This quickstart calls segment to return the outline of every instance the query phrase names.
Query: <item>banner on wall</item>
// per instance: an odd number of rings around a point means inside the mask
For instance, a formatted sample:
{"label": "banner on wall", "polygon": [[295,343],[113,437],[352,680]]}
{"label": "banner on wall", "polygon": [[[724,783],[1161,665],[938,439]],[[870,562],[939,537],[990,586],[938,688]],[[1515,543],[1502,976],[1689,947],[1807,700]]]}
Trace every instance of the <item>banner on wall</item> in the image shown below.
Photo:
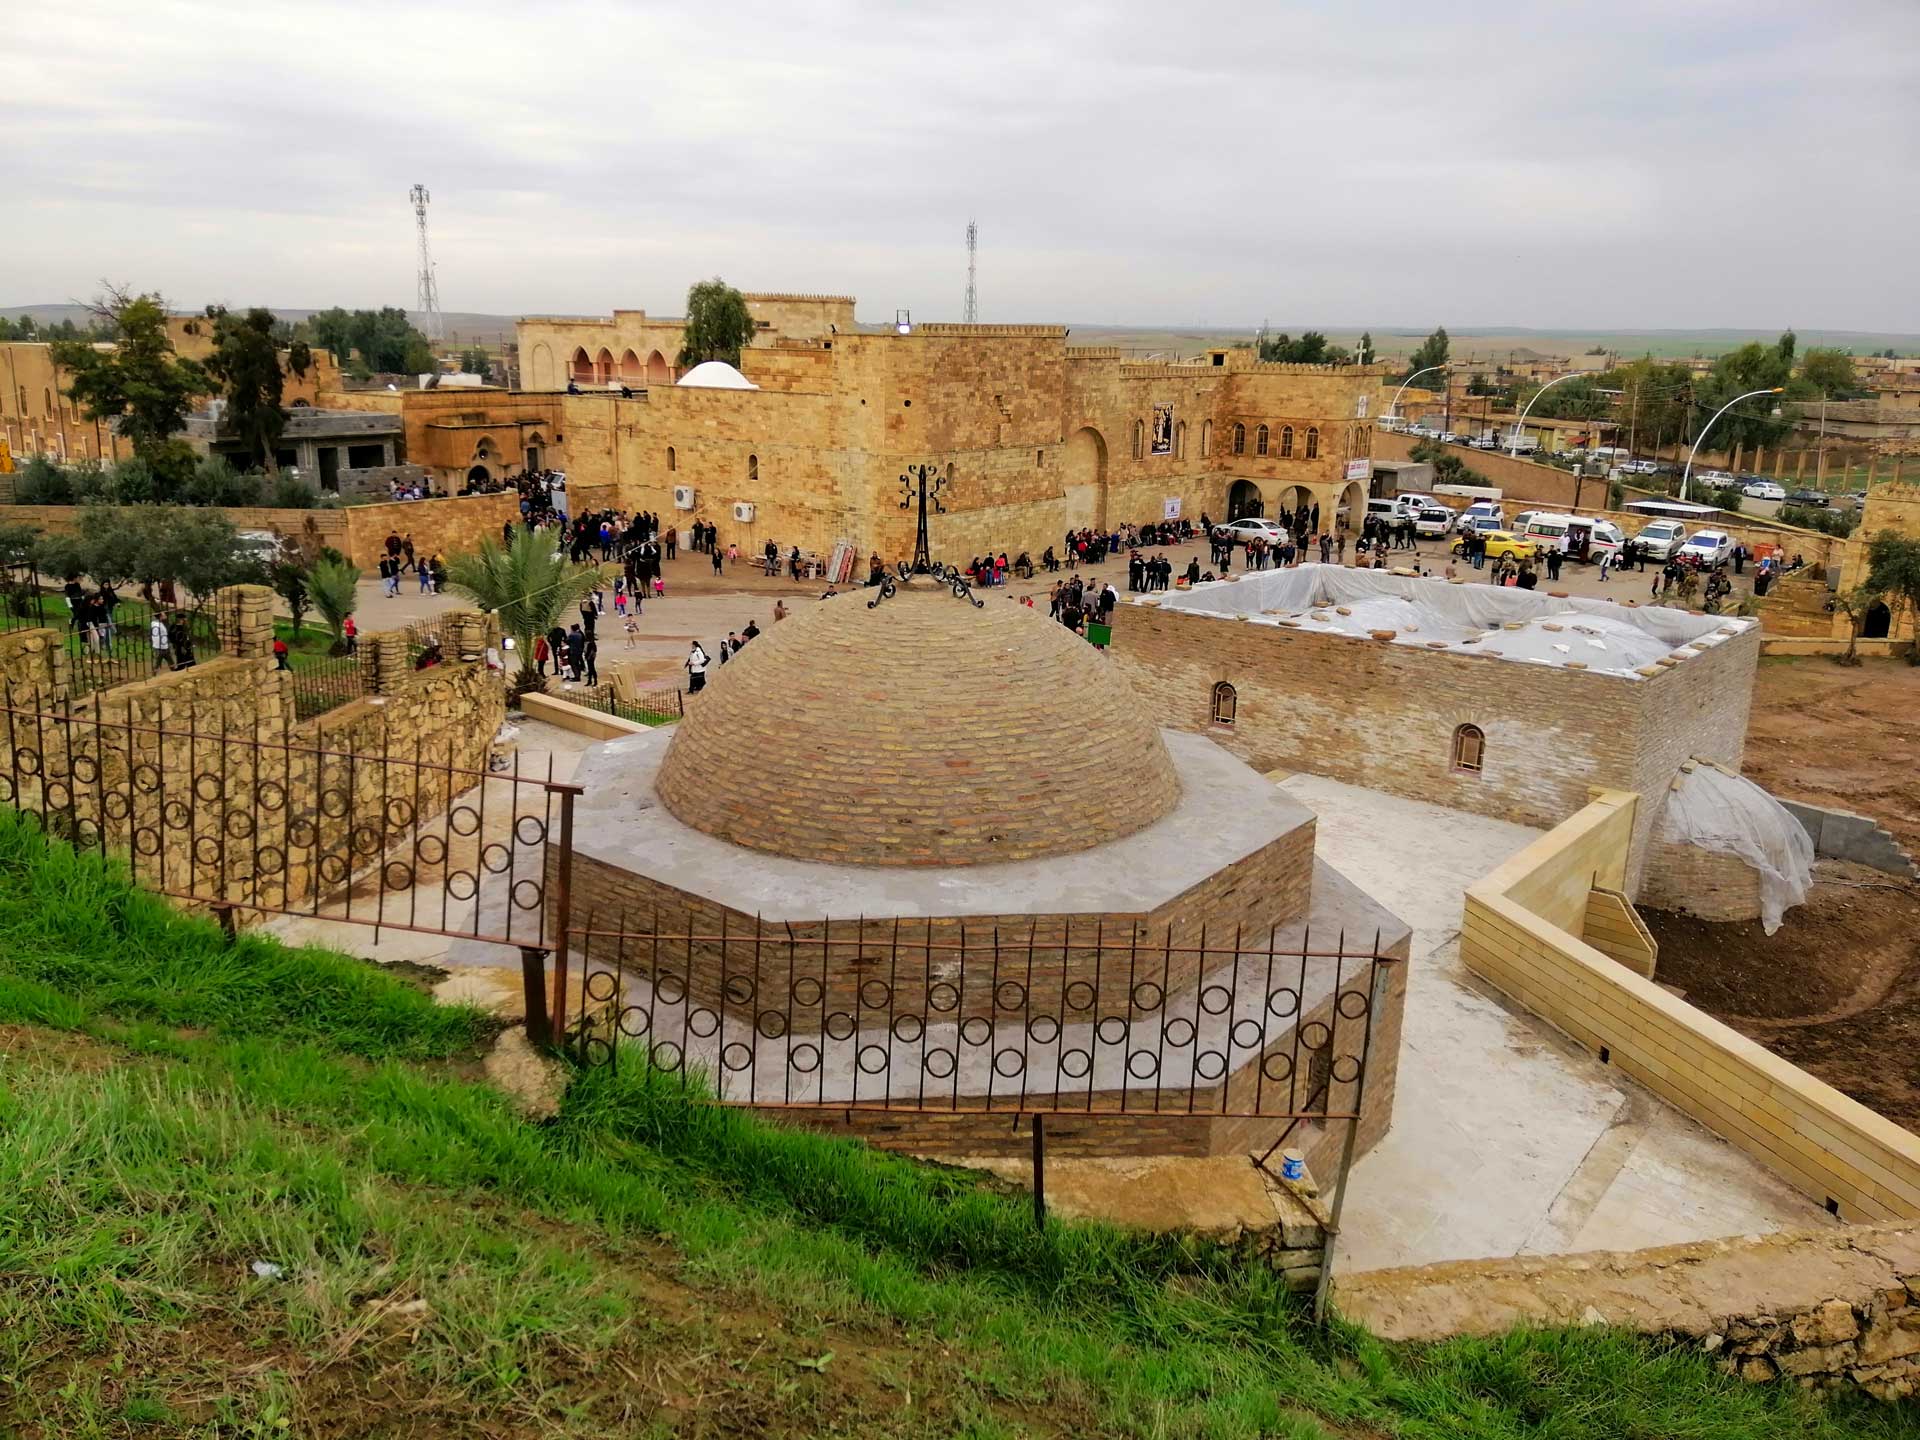
{"label": "banner on wall", "polygon": [[1370,458],[1349,459],[1345,464],[1345,480],[1350,481],[1362,481],[1370,479],[1372,472],[1372,462]]}
{"label": "banner on wall", "polygon": [[1153,410],[1151,441],[1151,454],[1158,456],[1171,455],[1173,443],[1173,406],[1171,402],[1155,403]]}
{"label": "banner on wall", "polygon": [[1180,497],[1165,497],[1163,504],[1163,520],[1178,520],[1181,516],[1182,501]]}

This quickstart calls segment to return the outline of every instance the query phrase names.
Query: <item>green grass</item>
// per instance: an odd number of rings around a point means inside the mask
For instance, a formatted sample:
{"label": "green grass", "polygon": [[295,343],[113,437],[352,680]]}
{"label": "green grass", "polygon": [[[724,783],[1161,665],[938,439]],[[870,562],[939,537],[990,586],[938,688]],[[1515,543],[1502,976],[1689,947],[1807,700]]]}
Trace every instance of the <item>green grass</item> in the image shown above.
{"label": "green grass", "polygon": [[[1418,1349],[1387,1346],[1349,1327],[1316,1332],[1264,1274],[1206,1247],[1057,1220],[1036,1231],[1024,1204],[974,1179],[705,1105],[638,1064],[581,1077],[556,1121],[525,1124],[494,1091],[467,1078],[486,1020],[431,1004],[397,977],[344,957],[247,938],[228,949],[215,926],[184,918],[9,814],[0,814],[0,1027],[0,1094],[0,1433],[53,1435],[718,1434],[1549,1437],[1555,1440],[1915,1437],[1913,1415],[1724,1380],[1697,1355],[1606,1332],[1525,1334]],[[252,1275],[255,1258],[284,1267],[277,1280]]]}

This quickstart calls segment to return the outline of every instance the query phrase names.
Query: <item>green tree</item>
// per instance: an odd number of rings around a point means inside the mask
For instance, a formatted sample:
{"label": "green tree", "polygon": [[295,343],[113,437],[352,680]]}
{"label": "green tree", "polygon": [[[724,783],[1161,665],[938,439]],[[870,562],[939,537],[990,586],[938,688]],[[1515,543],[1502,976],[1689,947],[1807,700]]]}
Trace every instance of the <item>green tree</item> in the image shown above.
{"label": "green tree", "polygon": [[1605,393],[1596,380],[1583,377],[1555,384],[1550,390],[1543,386],[1523,386],[1517,396],[1519,407],[1524,411],[1536,395],[1542,397],[1532,405],[1531,415],[1553,418],[1582,419],[1597,419],[1611,414],[1614,404],[1613,396]]}
{"label": "green tree", "polygon": [[[291,338],[287,343],[287,369],[297,378],[304,379],[314,363],[311,347],[305,339]],[[276,321],[276,342],[282,325]]]}
{"label": "green tree", "polygon": [[739,366],[742,350],[751,343],[756,327],[742,293],[717,278],[693,284],[688,292],[683,343],[677,362],[684,369],[709,360],[720,360],[735,366]]}
{"label": "green tree", "polygon": [[184,476],[191,452],[173,436],[182,429],[194,399],[213,388],[201,366],[175,355],[167,334],[165,305],[157,294],[133,295],[123,287],[110,289],[96,303],[96,312],[115,326],[119,338],[111,350],[97,350],[85,339],[55,342],[52,358],[71,375],[66,392],[91,420],[111,422],[167,488]]}
{"label": "green tree", "polygon": [[448,589],[498,617],[502,631],[514,638],[521,665],[516,686],[523,690],[538,686],[533,642],[563,620],[601,581],[597,566],[571,564],[547,536],[518,527],[510,547],[503,549],[489,537],[477,550],[457,555],[448,564]]}
{"label": "green tree", "polygon": [[267,583],[287,605],[295,643],[300,639],[304,616],[311,611],[313,602],[308,587],[308,561],[299,544],[289,537],[281,536],[274,553],[267,563]]}
{"label": "green tree", "polygon": [[1409,455],[1413,461],[1433,465],[1435,483],[1455,485],[1488,486],[1491,482],[1488,477],[1468,466],[1452,452],[1453,448],[1435,441],[1423,439],[1411,448]]}
{"label": "green tree", "polygon": [[[1751,342],[1718,358],[1711,374],[1695,382],[1692,410],[1685,438],[1697,441],[1720,408],[1747,392],[1785,387],[1791,375],[1791,331],[1774,347]],[[1731,453],[1737,445],[1749,450],[1778,444],[1791,427],[1791,421],[1771,416],[1776,402],[1764,394],[1736,405],[1714,425],[1703,449]]]}
{"label": "green tree", "polygon": [[[1868,542],[1868,573],[1863,584],[1885,596],[1896,597],[1910,618],[1920,619],[1920,538],[1905,536],[1890,530],[1883,530]],[[1920,664],[1920,636],[1908,650],[1909,664]]]}
{"label": "green tree", "polygon": [[1836,592],[1834,599],[1834,608],[1846,616],[1849,622],[1848,647],[1842,656],[1835,657],[1836,663],[1846,666],[1858,666],[1861,662],[1857,649],[1857,641],[1873,606],[1880,602],[1880,592],[1869,583],[1863,583],[1850,589]]}
{"label": "green tree", "polygon": [[439,371],[439,363],[432,349],[424,337],[417,334],[406,343],[401,355],[400,373],[411,375],[433,374]]}
{"label": "green tree", "polygon": [[1439,327],[1416,349],[1402,378],[1408,378],[1422,370],[1447,363],[1449,356],[1450,343],[1445,327]]}
{"label": "green tree", "polygon": [[241,315],[210,305],[206,314],[213,323],[213,350],[204,364],[208,373],[222,384],[227,407],[222,426],[245,443],[248,463],[277,472],[276,448],[287,423],[282,404],[284,380],[274,336],[275,316],[267,309],[255,307]]}
{"label": "green tree", "polygon": [[1375,360],[1375,350],[1370,332],[1363,332],[1358,344],[1356,355],[1357,363],[1364,365],[1372,365]]}
{"label": "green tree", "polygon": [[[390,305],[377,311],[365,309],[349,311],[336,306],[313,314],[295,328],[295,335],[331,352],[339,364],[351,373],[427,373],[435,368],[425,336],[413,326],[405,310]],[[410,361],[419,361],[419,353],[409,351],[417,343],[429,358],[416,368]],[[362,368],[356,370],[351,359],[357,353]]]}
{"label": "green tree", "polygon": [[1812,348],[1806,354],[1799,375],[1790,388],[1794,392],[1831,400],[1856,395],[1860,389],[1852,357],[1838,349],[1826,348]]}
{"label": "green tree", "polygon": [[1284,332],[1273,338],[1262,337],[1258,343],[1258,358],[1265,363],[1330,364],[1328,340],[1321,332],[1307,331],[1296,341]]}
{"label": "green tree", "polygon": [[359,569],[343,559],[329,556],[318,559],[306,572],[306,586],[314,608],[320,615],[334,637],[334,652],[339,653],[345,649],[344,623],[357,607],[357,586],[360,575]]}
{"label": "green tree", "polygon": [[461,353],[460,365],[463,371],[485,377],[489,373],[491,361],[487,351],[481,347],[475,346],[464,349]]}
{"label": "green tree", "polygon": [[1601,383],[1620,392],[1615,408],[1618,420],[1627,427],[1635,449],[1653,449],[1687,435],[1690,423],[1693,376],[1684,364],[1658,362],[1649,355],[1608,373]]}

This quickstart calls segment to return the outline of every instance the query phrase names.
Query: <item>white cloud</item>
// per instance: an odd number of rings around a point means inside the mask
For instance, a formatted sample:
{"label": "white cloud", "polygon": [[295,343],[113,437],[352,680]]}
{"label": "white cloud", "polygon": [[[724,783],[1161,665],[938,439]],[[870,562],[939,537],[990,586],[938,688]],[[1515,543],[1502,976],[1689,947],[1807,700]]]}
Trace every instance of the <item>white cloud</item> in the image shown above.
{"label": "white cloud", "polygon": [[25,304],[88,294],[102,275],[162,289],[179,302],[403,304],[413,295],[409,184],[429,184],[443,304],[482,311],[676,310],[689,281],[718,271],[746,287],[854,291],[868,316],[957,314],[965,218],[979,216],[984,318],[1182,323],[1507,322],[1545,326],[1773,326],[1920,330],[1920,294],[1903,273],[1920,209],[1912,179],[1920,114],[1920,8],[1909,0],[1481,1],[1459,4],[840,3],[387,5],[80,1],[35,12],[17,27],[0,109],[4,301]]}

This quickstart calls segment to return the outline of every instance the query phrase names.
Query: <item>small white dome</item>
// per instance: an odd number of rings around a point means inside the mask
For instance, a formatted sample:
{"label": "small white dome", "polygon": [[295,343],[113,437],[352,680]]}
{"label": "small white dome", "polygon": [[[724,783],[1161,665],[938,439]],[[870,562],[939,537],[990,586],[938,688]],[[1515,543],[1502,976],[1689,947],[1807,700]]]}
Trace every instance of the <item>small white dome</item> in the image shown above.
{"label": "small white dome", "polygon": [[683,387],[754,390],[760,388],[749,380],[735,367],[722,361],[710,360],[696,365],[680,378],[677,384]]}

